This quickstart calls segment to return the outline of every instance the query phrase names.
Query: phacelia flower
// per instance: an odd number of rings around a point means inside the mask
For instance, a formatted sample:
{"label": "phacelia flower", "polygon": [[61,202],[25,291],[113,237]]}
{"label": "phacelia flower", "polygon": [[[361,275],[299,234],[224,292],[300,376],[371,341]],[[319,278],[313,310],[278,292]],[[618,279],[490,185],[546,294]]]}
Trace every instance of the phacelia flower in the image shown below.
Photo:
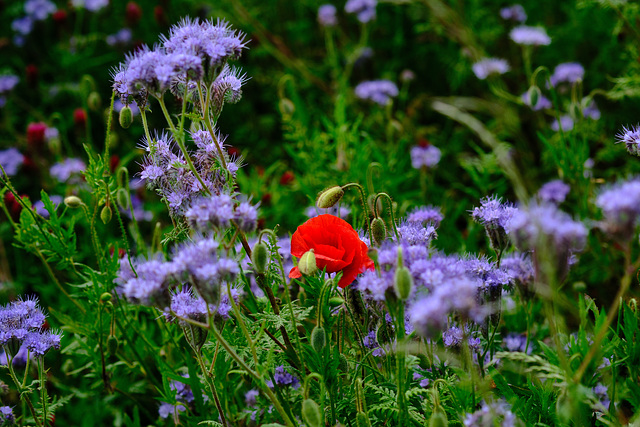
{"label": "phacelia flower", "polygon": [[569,131],[573,129],[574,125],[574,121],[571,116],[567,115],[562,115],[564,116],[560,116],[560,121],[556,120],[553,121],[550,126],[552,130],[557,132],[560,130],[560,126],[564,132]]}
{"label": "phacelia flower", "polygon": [[628,152],[632,155],[636,156],[640,156],[640,124],[635,126],[623,127],[622,131],[619,132],[616,136],[616,143],[624,142]]}
{"label": "phacelia flower", "polygon": [[419,145],[412,147],[410,152],[411,158],[412,168],[419,169],[423,167],[427,168],[431,168],[437,165],[441,158],[441,151],[435,146],[430,144],[426,146]]}
{"label": "phacelia flower", "polygon": [[556,66],[552,75],[550,78],[551,85],[555,87],[560,83],[564,82],[571,83],[571,84],[583,79],[585,71],[583,66],[579,63],[575,62],[571,62],[567,63],[563,63]]}
{"label": "phacelia flower", "polygon": [[497,58],[485,58],[473,64],[472,69],[477,78],[482,80],[486,79],[489,75],[496,74],[503,74],[510,70],[510,66],[506,60]]}
{"label": "phacelia flower", "polygon": [[13,413],[12,408],[8,406],[1,406],[0,409],[0,418],[2,421],[2,426],[9,426],[13,425],[15,421],[15,417]]}
{"label": "phacelia flower", "polygon": [[582,99],[583,107],[582,113],[584,117],[589,118],[593,120],[599,120],[601,116],[601,113],[593,99],[587,102],[587,98]]}
{"label": "phacelia flower", "polygon": [[104,8],[109,5],[109,0],[71,0],[72,6],[76,8],[84,8],[92,12],[96,12]]}
{"label": "phacelia flower", "polygon": [[441,211],[440,207],[428,206],[422,206],[416,208],[410,212],[407,217],[407,222],[416,222],[424,225],[429,224],[433,225],[434,228],[438,228],[440,224],[444,217]]}
{"label": "phacelia flower", "polygon": [[507,235],[507,230],[509,222],[517,210],[511,203],[502,203],[501,198],[494,196],[482,199],[480,207],[475,207],[471,213],[473,220],[484,226],[490,241],[492,247],[497,250],[503,250],[508,246],[509,242]]}
{"label": "phacelia flower", "polygon": [[55,4],[48,0],[27,0],[24,5],[24,10],[26,14],[36,21],[41,21],[46,19],[50,14],[54,13],[57,9]]}
{"label": "phacelia flower", "polygon": [[53,165],[50,169],[50,175],[56,179],[61,182],[65,182],[69,180],[74,174],[78,174],[84,171],[86,167],[84,162],[82,160],[75,158],[69,158]]}
{"label": "phacelia flower", "polygon": [[526,26],[522,25],[514,28],[510,33],[510,38],[516,43],[522,45],[532,45],[536,46],[541,45],[549,45],[551,41],[544,28]]}
{"label": "phacelia flower", "polygon": [[602,209],[604,216],[603,228],[612,235],[615,239],[627,240],[632,237],[637,221],[640,216],[640,179],[632,179],[634,180],[620,182],[613,186],[601,192],[596,199],[596,205]]}
{"label": "phacelia flower", "polygon": [[208,198],[202,198],[193,204],[186,212],[185,217],[194,227],[202,230],[206,230],[213,227],[220,228],[225,228],[229,226],[231,221],[234,217],[234,206],[233,199],[227,194],[213,195]]}
{"label": "phacelia flower", "polygon": [[531,295],[530,288],[534,281],[535,275],[534,268],[530,257],[519,252],[514,252],[502,258],[500,266],[512,279],[516,286],[525,297]]}
{"label": "phacelia flower", "polygon": [[14,176],[17,172],[19,166],[23,164],[24,160],[24,155],[21,154],[17,148],[13,147],[5,150],[0,150],[0,164],[8,176]]}
{"label": "phacelia flower", "polygon": [[0,307],[0,344],[17,350],[22,344],[30,351],[33,356],[42,356],[51,348],[59,348],[60,344],[61,334],[43,330],[42,327],[46,318],[38,304],[37,298],[19,299],[4,306]]}
{"label": "phacelia flower", "polygon": [[256,405],[257,401],[257,397],[259,396],[259,392],[260,391],[253,389],[245,393],[245,402],[248,406],[252,407]]}
{"label": "phacelia flower", "polygon": [[121,45],[125,45],[129,43],[132,39],[132,30],[128,28],[123,28],[115,33],[107,36],[106,39],[107,44],[111,46]]}
{"label": "phacelia flower", "polygon": [[320,25],[324,27],[331,27],[337,25],[337,18],[336,13],[337,11],[335,6],[331,4],[323,4],[318,9],[318,14],[317,18]]}
{"label": "phacelia flower", "polygon": [[561,180],[554,180],[545,184],[539,189],[538,193],[538,197],[541,201],[546,202],[552,203],[558,205],[564,202],[570,190],[569,185],[565,183]]}
{"label": "phacelia flower", "polygon": [[[283,365],[281,365],[276,367],[274,375],[275,385],[282,387],[289,386],[295,389],[299,388],[300,384],[299,379],[287,371]],[[271,389],[274,386],[273,381],[267,379],[266,383]]]}
{"label": "phacelia flower", "polygon": [[371,21],[376,18],[376,12],[377,0],[348,0],[345,6],[345,13],[357,14],[357,19],[362,23],[366,23]]}
{"label": "phacelia flower", "polygon": [[357,85],[355,89],[355,94],[359,99],[371,101],[383,106],[385,106],[391,103],[391,98],[398,97],[399,91],[395,83],[388,80],[375,80],[373,81],[364,81]]}
{"label": "phacelia flower", "polygon": [[19,82],[19,77],[15,75],[8,74],[6,75],[0,75],[0,94],[4,94],[9,92],[14,89],[14,88]]}
{"label": "phacelia flower", "polygon": [[478,410],[471,414],[467,414],[462,424],[466,427],[479,427],[490,426],[511,427],[515,427],[523,425],[522,423],[511,410],[510,405],[504,401],[497,401],[489,404],[485,402],[482,403],[482,407]]}
{"label": "phacelia flower", "polygon": [[506,20],[510,20],[521,23],[525,22],[527,18],[527,15],[523,7],[519,3],[511,6],[500,9],[500,16]]}

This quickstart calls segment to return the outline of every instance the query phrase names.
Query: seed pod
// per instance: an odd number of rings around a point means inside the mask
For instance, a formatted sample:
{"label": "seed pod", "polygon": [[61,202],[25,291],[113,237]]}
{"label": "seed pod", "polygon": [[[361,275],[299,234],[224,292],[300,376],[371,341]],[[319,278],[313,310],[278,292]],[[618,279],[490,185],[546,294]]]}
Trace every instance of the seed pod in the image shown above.
{"label": "seed pod", "polygon": [[119,122],[122,128],[126,129],[130,127],[133,121],[133,117],[131,109],[129,106],[124,106],[121,110],[119,114]]}
{"label": "seed pod", "polygon": [[308,427],[322,427],[322,419],[319,407],[316,402],[311,399],[305,399],[302,404],[302,417],[304,421]]}
{"label": "seed pod", "polygon": [[118,204],[121,208],[125,210],[129,209],[129,198],[127,192],[124,188],[119,188],[117,192],[116,193],[116,200]]}
{"label": "seed pod", "polygon": [[265,244],[261,242],[259,242],[254,245],[252,252],[251,258],[254,269],[258,274],[265,274],[268,260],[268,250]]}
{"label": "seed pod", "polygon": [[376,246],[380,246],[386,238],[386,227],[384,222],[381,218],[377,217],[371,222],[371,233],[372,241]]}
{"label": "seed pod", "polygon": [[311,340],[312,346],[317,353],[321,353],[324,348],[326,344],[326,333],[323,327],[317,325],[313,330],[311,336]]}
{"label": "seed pod", "polygon": [[400,300],[406,301],[411,294],[413,287],[413,278],[410,272],[407,267],[403,266],[398,266],[395,272],[394,281],[394,287],[396,294]]}
{"label": "seed pod", "polygon": [[118,349],[119,345],[119,341],[117,337],[113,335],[110,335],[107,340],[107,344],[108,354],[111,356],[115,355]]}
{"label": "seed pod", "polygon": [[64,199],[64,204],[68,207],[74,209],[79,207],[83,205],[83,203],[81,199],[76,196],[69,196]]}
{"label": "seed pod", "polygon": [[308,276],[315,274],[318,270],[314,249],[310,249],[310,250],[303,254],[299,261],[298,266],[299,269],[302,274]]}
{"label": "seed pod", "polygon": [[109,204],[106,204],[101,211],[100,215],[101,221],[105,224],[109,223],[112,217],[112,212],[111,208]]}
{"label": "seed pod", "polygon": [[318,197],[316,204],[318,208],[325,209],[332,207],[341,200],[344,195],[344,190],[339,186],[335,186],[329,188],[321,193]]}

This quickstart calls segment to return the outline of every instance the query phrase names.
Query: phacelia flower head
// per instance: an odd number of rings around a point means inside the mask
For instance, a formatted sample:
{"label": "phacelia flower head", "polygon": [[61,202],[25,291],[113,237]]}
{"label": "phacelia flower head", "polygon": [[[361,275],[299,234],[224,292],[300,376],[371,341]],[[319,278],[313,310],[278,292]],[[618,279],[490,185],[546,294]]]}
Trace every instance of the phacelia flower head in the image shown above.
{"label": "phacelia flower head", "polygon": [[[175,269],[171,263],[165,262],[158,259],[152,259],[147,261],[143,261],[134,266],[138,277],[132,276],[126,276],[127,281],[123,279],[122,292],[129,301],[139,304],[151,306],[156,305],[163,308],[169,304],[169,287],[174,277]],[[123,262],[120,264],[127,264]]]}
{"label": "phacelia flower head", "polygon": [[10,92],[19,82],[19,77],[15,75],[8,74],[6,75],[0,75],[0,94],[4,94]]}
{"label": "phacelia flower head", "polygon": [[555,120],[551,123],[550,127],[552,130],[558,132],[561,127],[564,132],[572,130],[574,126],[574,122],[573,118],[569,115],[564,115],[560,116],[560,121],[556,120]]}
{"label": "phacelia flower head", "polygon": [[410,212],[407,217],[407,222],[416,222],[424,225],[429,224],[433,225],[433,227],[438,228],[440,224],[444,217],[441,211],[440,207],[428,206],[422,206],[416,208]]}
{"label": "phacelia flower head", "polygon": [[482,403],[482,407],[478,410],[471,414],[467,414],[463,422],[464,427],[479,427],[490,426],[513,427],[518,427],[523,425],[522,423],[511,410],[510,405],[504,401],[497,401],[489,404],[485,402]]}
{"label": "phacelia flower head", "polygon": [[[290,386],[291,388],[296,389],[300,387],[299,379],[287,371],[283,365],[281,365],[276,367],[275,372],[273,377],[275,381],[275,385],[282,387]],[[271,388],[275,387],[273,381],[267,379],[266,384]]]}
{"label": "phacelia flower head", "polygon": [[385,106],[391,103],[391,98],[395,98],[400,93],[395,83],[388,80],[375,80],[373,81],[366,81],[362,82],[356,86],[355,91],[356,96],[360,99],[374,102],[380,105]]}
{"label": "phacelia flower head", "polygon": [[431,168],[437,165],[441,158],[441,150],[434,145],[430,144],[426,146],[419,145],[412,147],[410,152],[411,158],[412,167],[416,169],[420,169],[423,167],[427,168]]}
{"label": "phacelia flower head", "polygon": [[357,19],[362,23],[366,23],[371,21],[376,18],[376,12],[377,0],[348,0],[345,6],[345,13],[357,14]]}
{"label": "phacelia flower head", "polygon": [[558,205],[564,202],[570,190],[569,185],[565,183],[561,180],[554,180],[545,184],[539,189],[538,193],[538,197],[541,201],[551,203]]}
{"label": "phacelia flower head", "polygon": [[8,176],[14,176],[17,172],[19,166],[23,164],[25,158],[16,147],[12,147],[5,150],[0,150],[0,164]]}
{"label": "phacelia flower head", "polygon": [[29,351],[31,355],[38,357],[43,356],[46,352],[52,348],[59,348],[62,334],[42,330],[42,327],[46,317],[39,306],[37,298],[19,299],[4,306],[0,307],[0,344],[4,345],[13,350],[13,356],[17,356],[17,350],[22,347]]}
{"label": "phacelia flower head", "polygon": [[552,86],[556,86],[560,83],[565,82],[571,84],[583,79],[585,71],[583,66],[579,63],[575,62],[571,62],[567,63],[563,63],[556,66],[550,80]]}
{"label": "phacelia flower head", "polygon": [[482,80],[486,79],[489,75],[496,74],[503,74],[510,70],[510,66],[506,60],[497,58],[485,58],[473,64],[472,69],[477,78]]}
{"label": "phacelia flower head", "polygon": [[10,426],[14,424],[15,422],[15,417],[13,413],[12,408],[8,406],[1,406],[0,409],[0,420],[3,422],[0,425],[5,426]]}
{"label": "phacelia flower head", "polygon": [[640,216],[640,179],[636,179],[620,182],[613,186],[601,192],[596,199],[596,205],[602,209],[604,216],[603,228],[612,235],[615,239],[627,240],[632,237],[637,221]]}
{"label": "phacelia flower head", "polygon": [[55,4],[48,0],[27,0],[24,5],[24,10],[26,14],[36,21],[41,21],[46,19],[50,14],[54,13],[57,9]]}
{"label": "phacelia flower head", "polygon": [[534,281],[535,275],[533,264],[529,256],[519,252],[515,252],[502,258],[501,263],[501,267],[512,279],[516,286],[520,291],[523,296],[527,297],[531,295],[530,289]]}
{"label": "phacelia flower head", "polygon": [[490,241],[492,247],[497,250],[503,250],[508,246],[509,242],[507,235],[507,229],[510,221],[517,209],[511,203],[502,203],[501,198],[495,196],[483,198],[480,207],[475,207],[471,213],[473,220],[484,226]]}
{"label": "phacelia flower head", "polygon": [[53,165],[50,169],[50,175],[56,179],[61,182],[65,182],[69,180],[73,175],[79,174],[84,171],[86,167],[83,161],[79,159],[75,158],[69,158]]}
{"label": "phacelia flower head", "polygon": [[640,156],[640,124],[635,126],[623,127],[622,131],[619,132],[616,136],[616,143],[624,142],[628,152],[632,155],[636,156]]}
{"label": "phacelia flower head", "polygon": [[551,41],[544,28],[527,26],[522,25],[514,28],[510,33],[510,38],[516,43],[522,45],[531,45],[535,46],[542,45],[549,45]]}
{"label": "phacelia flower head", "polygon": [[335,6],[331,4],[323,4],[318,9],[318,14],[317,18],[320,25],[324,27],[331,27],[337,25],[337,18],[336,13],[337,11]]}
{"label": "phacelia flower head", "polygon": [[521,23],[525,22],[527,18],[527,15],[522,5],[518,4],[514,4],[514,5],[500,9],[500,15],[502,19],[509,20]]}

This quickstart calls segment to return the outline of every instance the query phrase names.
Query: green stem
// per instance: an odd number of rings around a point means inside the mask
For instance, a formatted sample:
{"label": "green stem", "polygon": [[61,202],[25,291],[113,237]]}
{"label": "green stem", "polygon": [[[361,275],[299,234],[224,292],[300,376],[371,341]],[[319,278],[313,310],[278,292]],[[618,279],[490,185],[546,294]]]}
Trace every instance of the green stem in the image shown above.
{"label": "green stem", "polygon": [[3,348],[7,357],[7,365],[9,372],[10,376],[16,385],[19,394],[21,398],[26,403],[30,410],[33,416],[35,422],[38,427],[42,425],[37,417],[37,413],[28,395],[24,392],[24,388],[18,380],[13,367],[13,358],[10,353],[8,348],[4,345]]}
{"label": "green stem", "polygon": [[43,423],[44,427],[48,426],[47,425],[47,400],[45,383],[44,362],[43,358],[38,358],[38,368],[39,382],[39,386],[41,393],[41,402],[43,414]]}
{"label": "green stem", "polygon": [[227,288],[229,299],[238,322],[239,323],[247,341],[249,344],[254,361],[255,366],[259,365],[254,341],[252,340],[240,311],[232,295],[230,282],[227,281]]}
{"label": "green stem", "polygon": [[361,196],[361,200],[363,205],[365,220],[369,234],[370,238],[372,238],[371,233],[370,217],[369,214],[368,205],[363,187],[357,183],[349,183],[342,186],[342,189],[345,190],[349,188],[354,187],[358,188]]}
{"label": "green stem", "polygon": [[220,415],[222,422],[222,426],[226,427],[229,425],[226,420],[225,414],[219,399],[215,384],[212,378],[211,378],[202,358],[202,356],[199,350],[193,347],[192,347],[205,379],[212,393],[213,398],[217,409]]}
{"label": "green stem", "polygon": [[389,212],[395,235],[398,242],[400,241],[400,236],[396,226],[395,217],[393,210],[393,206],[391,197],[386,193],[378,193],[375,198],[373,205],[375,214],[377,217],[377,202],[378,198],[382,197],[386,197],[388,202]]}
{"label": "green stem", "polygon": [[[211,91],[209,88],[207,91],[205,103],[202,110],[205,126],[211,137],[213,142],[215,143],[218,154],[223,170],[228,174],[228,169],[223,151],[220,143],[213,129],[211,122],[209,111],[209,105],[211,96]],[[200,95],[201,103],[202,101],[202,90],[201,85],[202,84],[198,83],[198,88]]]}

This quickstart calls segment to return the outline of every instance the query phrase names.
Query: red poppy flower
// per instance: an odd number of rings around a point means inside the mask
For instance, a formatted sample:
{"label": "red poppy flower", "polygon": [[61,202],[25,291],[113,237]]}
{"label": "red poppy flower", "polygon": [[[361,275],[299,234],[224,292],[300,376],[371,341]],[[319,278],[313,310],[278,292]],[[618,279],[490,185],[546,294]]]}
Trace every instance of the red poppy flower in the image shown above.
{"label": "red poppy flower", "polygon": [[[343,275],[338,284],[342,288],[351,284],[357,275],[368,269],[374,269],[374,262],[367,256],[368,249],[366,244],[360,240],[357,232],[345,221],[333,215],[321,215],[309,220],[297,228],[292,237],[291,248],[292,255],[299,258],[310,249],[314,249],[317,265],[321,270],[326,268],[326,272],[331,273],[342,271]],[[289,278],[300,278],[301,274],[297,266],[289,272]]]}

